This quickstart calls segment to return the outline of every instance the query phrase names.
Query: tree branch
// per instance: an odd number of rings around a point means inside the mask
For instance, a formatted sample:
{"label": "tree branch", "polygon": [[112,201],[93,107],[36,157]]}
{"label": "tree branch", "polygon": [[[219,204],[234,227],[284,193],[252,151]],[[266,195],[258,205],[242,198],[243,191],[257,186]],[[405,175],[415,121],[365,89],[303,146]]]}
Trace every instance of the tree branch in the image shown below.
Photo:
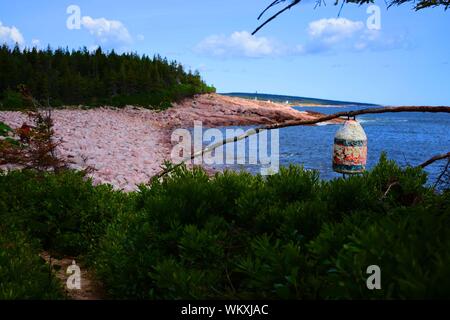
{"label": "tree branch", "polygon": [[[412,2],[415,4],[414,8],[416,11],[432,7],[438,7],[442,6],[446,11],[450,6],[450,0],[418,0],[420,1],[412,0],[391,0],[386,2],[388,8],[394,5],[400,6],[406,3]],[[292,0],[293,2],[288,6],[283,9],[267,20],[254,31],[252,35],[256,34],[257,32],[267,24],[289,9],[299,4],[302,0]],[[372,0],[342,0],[341,9],[345,2],[360,5],[375,2]],[[288,0],[277,0],[270,5],[262,12],[258,18],[258,20],[263,16],[265,12],[274,6],[278,4]],[[334,5],[338,5],[340,0],[336,0]],[[320,0],[317,2],[320,3]]]}
{"label": "tree branch", "polygon": [[450,159],[450,152],[447,152],[449,153],[437,155],[426,161],[419,165],[419,167],[424,168],[428,166],[437,161],[445,159]]}
{"label": "tree branch", "polygon": [[262,128],[261,129],[269,130],[278,128],[282,128],[286,127],[304,125],[311,125],[319,123],[324,122],[330,121],[342,117],[354,117],[359,115],[368,114],[392,113],[407,112],[415,112],[446,113],[450,113],[450,107],[444,106],[433,107],[427,106],[401,106],[397,107],[392,107],[372,108],[353,111],[347,112],[341,112],[334,114],[314,119],[308,120],[293,120],[278,124],[269,125]]}
{"label": "tree branch", "polygon": [[275,1],[271,3],[268,7],[266,7],[258,17],[257,20],[261,20],[260,19],[264,14],[266,12],[271,8],[276,5],[286,0],[275,0]]}
{"label": "tree branch", "polygon": [[[258,128],[251,129],[239,136],[233,138],[225,139],[222,141],[209,146],[193,154],[185,159],[180,163],[160,172],[153,178],[160,178],[176,169],[185,163],[212,151],[217,148],[232,142],[237,142],[248,138],[253,135],[257,134],[264,131],[288,127],[306,125],[312,125],[333,120],[342,117],[355,117],[359,115],[368,114],[393,113],[406,112],[419,112],[442,113],[450,113],[450,107],[444,106],[433,107],[427,106],[402,106],[398,107],[371,108],[347,112],[341,112],[309,120],[293,120],[282,123],[279,123]],[[433,162],[444,158],[446,157],[434,160]]]}
{"label": "tree branch", "polygon": [[[441,179],[447,174],[448,177],[448,172],[450,165],[450,158],[448,158],[446,165],[443,167],[442,171],[436,181],[433,187],[434,189],[441,183]],[[448,183],[447,184],[448,186]]]}
{"label": "tree branch", "polygon": [[[268,19],[262,24],[254,31],[253,31],[252,35],[254,35],[261,29],[270,22],[275,19],[280,15],[286,11],[290,9],[301,2],[301,0],[293,0],[293,2],[289,5],[284,8]],[[275,4],[272,4],[269,8],[273,6]]]}
{"label": "tree branch", "polygon": [[395,181],[389,185],[387,189],[383,195],[380,200],[382,200],[386,198],[390,191],[393,187],[399,185],[399,182],[397,181]]}

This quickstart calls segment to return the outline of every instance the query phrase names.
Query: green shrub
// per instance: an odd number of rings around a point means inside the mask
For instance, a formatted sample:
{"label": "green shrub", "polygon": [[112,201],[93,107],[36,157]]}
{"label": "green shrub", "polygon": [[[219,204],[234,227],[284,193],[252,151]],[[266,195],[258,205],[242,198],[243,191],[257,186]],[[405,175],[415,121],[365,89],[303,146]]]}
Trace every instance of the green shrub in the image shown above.
{"label": "green shrub", "polygon": [[[401,169],[394,163],[382,158],[379,165],[371,172],[358,177],[321,182],[315,173],[296,167],[283,168],[278,175],[264,178],[247,174],[226,172],[210,178],[200,169],[188,170],[182,167],[160,181],[154,181],[150,187],[143,186],[135,198],[136,205],[134,214],[122,214],[113,220],[99,246],[95,265],[99,276],[103,279],[112,297],[121,298],[191,299],[232,298],[236,299],[317,298],[337,299],[382,297],[387,298],[428,297],[440,296],[450,292],[450,284],[445,281],[448,239],[443,231],[431,232],[439,226],[442,231],[448,223],[439,216],[450,208],[447,193],[439,195],[431,193],[423,184],[425,175],[418,169]],[[379,263],[386,283],[386,291],[372,292],[366,288],[366,267]],[[406,285],[408,270],[415,279],[418,283]],[[415,212],[427,212],[428,216],[418,219]],[[398,181],[399,189],[389,188],[392,181]],[[418,271],[413,268],[420,259],[423,263]],[[428,237],[432,246],[424,245]],[[436,259],[428,264],[426,259]]]}
{"label": "green shrub", "polygon": [[272,241],[269,237],[264,235],[253,239],[250,244],[250,253],[236,262],[236,272],[245,274],[238,289],[240,298],[259,298],[265,299],[269,298],[290,299],[298,297],[304,289],[300,280],[301,274],[305,270],[306,266],[305,256],[298,245],[292,242],[284,243],[279,240]]}
{"label": "green shrub", "polygon": [[23,100],[22,95],[18,92],[8,89],[3,94],[3,98],[0,102],[0,110],[9,110],[13,111],[18,110],[22,110],[26,107]]}
{"label": "green shrub", "polygon": [[284,167],[280,168],[280,172],[275,175],[267,176],[266,186],[269,190],[273,201],[277,201],[281,204],[290,202],[308,200],[316,197],[317,191],[320,189],[319,176],[318,172],[314,171],[307,171],[302,167],[291,165],[286,168]]}
{"label": "green shrub", "polygon": [[23,233],[9,231],[4,227],[0,225],[0,300],[4,300],[55,299],[60,299],[64,298],[62,287],[43,259],[40,258],[36,249],[24,235]]}
{"label": "green shrub", "polygon": [[14,171],[7,174],[0,174],[0,219],[12,229],[24,231],[31,237],[39,241],[43,249],[62,254],[71,255],[77,255],[85,253],[97,243],[100,236],[104,231],[112,217],[126,205],[126,195],[112,190],[110,186],[103,186],[93,187],[91,181],[84,179],[83,174],[69,171],[56,174],[50,173],[38,173],[31,171]]}
{"label": "green shrub", "polygon": [[[354,234],[349,237],[348,243],[340,249],[335,262],[337,272],[333,275],[335,287],[339,288],[339,298],[379,298],[390,299],[401,298],[405,299],[438,298],[448,298],[450,287],[450,236],[448,229],[450,222],[450,212],[449,208],[444,212],[431,207],[398,208],[390,215],[356,230]],[[381,276],[382,290],[367,290],[366,283],[367,276],[366,270],[369,265],[378,265],[381,269]]]}
{"label": "green shrub", "polygon": [[317,173],[313,171],[306,171],[301,167],[291,166],[284,168],[280,168],[280,172],[277,175],[269,176],[264,180],[259,176],[253,178],[253,183],[247,182],[249,186],[242,194],[237,201],[237,216],[241,224],[245,227],[261,233],[268,232],[272,232],[284,222],[285,218],[284,208],[291,204],[318,198],[320,188],[320,184]]}
{"label": "green shrub", "polygon": [[211,270],[191,268],[187,268],[173,258],[168,258],[162,259],[153,267],[153,270],[150,275],[154,282],[155,287],[150,292],[147,298],[170,299],[203,299],[211,296],[210,290],[220,281],[221,273],[217,270]]}
{"label": "green shrub", "polygon": [[[211,200],[219,197],[217,189],[212,187],[205,172],[198,169],[191,171],[181,167],[171,176],[161,181],[154,181],[152,188],[142,187],[136,197],[135,213],[118,215],[109,227],[96,256],[95,267],[100,278],[105,282],[109,292],[113,297],[130,298],[203,298],[211,296],[211,287],[220,278],[223,265],[224,250],[223,245],[226,239],[226,221],[214,214],[216,207]],[[170,281],[174,281],[170,287],[165,285]]]}
{"label": "green shrub", "polygon": [[369,187],[369,192],[373,192],[380,198],[384,198],[386,199],[385,203],[393,206],[404,205],[409,205],[417,203],[421,201],[423,197],[429,194],[431,190],[427,190],[425,186],[427,179],[427,175],[421,168],[415,167],[406,167],[405,169],[401,169],[393,160],[388,160],[386,154],[383,153],[378,163],[371,172],[365,174],[365,178]]}
{"label": "green shrub", "polygon": [[[29,251],[47,249],[62,254],[84,255],[112,298],[139,299],[292,299],[441,298],[450,295],[449,252],[450,192],[436,193],[425,186],[426,176],[421,169],[402,168],[383,157],[372,171],[359,176],[325,182],[319,180],[317,174],[294,166],[281,169],[279,174],[265,178],[244,173],[224,172],[211,177],[202,170],[179,167],[169,175],[141,186],[138,192],[128,194],[113,191],[109,186],[95,186],[80,173],[70,172],[39,174],[29,171],[0,174],[0,224],[9,230],[23,233],[30,241],[13,238],[12,243],[38,243]],[[382,291],[369,291],[366,286],[366,268],[372,264],[381,267]]]}
{"label": "green shrub", "polygon": [[281,224],[275,233],[280,239],[296,241],[305,244],[315,238],[320,232],[324,223],[328,221],[329,217],[328,207],[326,202],[318,200],[314,201],[295,202],[287,206],[287,208],[282,211]]}

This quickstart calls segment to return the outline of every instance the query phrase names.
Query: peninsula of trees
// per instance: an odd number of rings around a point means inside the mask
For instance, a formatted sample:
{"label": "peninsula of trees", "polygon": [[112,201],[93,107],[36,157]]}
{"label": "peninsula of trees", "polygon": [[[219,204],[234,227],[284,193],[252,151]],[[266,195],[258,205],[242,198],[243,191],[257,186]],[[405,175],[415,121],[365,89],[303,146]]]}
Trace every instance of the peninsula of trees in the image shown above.
{"label": "peninsula of trees", "polygon": [[12,110],[27,107],[27,103],[22,97],[19,89],[24,87],[43,105],[50,105],[54,107],[73,105],[97,106],[104,105],[114,106],[137,105],[155,109],[163,109],[169,107],[171,103],[196,94],[215,92],[215,88],[206,84],[201,78],[198,72],[186,71],[182,65],[175,61],[170,61],[158,55],[150,57],[133,53],[118,54],[113,51],[105,52],[100,48],[94,51],[90,51],[86,48],[78,50],[60,49],[52,50],[49,46],[47,50],[13,48],[3,45],[0,49],[0,109]]}

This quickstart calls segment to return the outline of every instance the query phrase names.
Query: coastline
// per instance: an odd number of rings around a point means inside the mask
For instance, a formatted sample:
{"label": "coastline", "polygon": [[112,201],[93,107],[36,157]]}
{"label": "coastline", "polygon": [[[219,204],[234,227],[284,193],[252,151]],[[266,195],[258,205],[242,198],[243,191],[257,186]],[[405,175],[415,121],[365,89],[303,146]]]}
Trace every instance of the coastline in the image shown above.
{"label": "coastline", "polygon": [[[320,113],[311,113],[296,110],[285,104],[250,100],[213,94],[204,94],[175,103],[172,108],[159,112],[139,107],[128,106],[122,109],[106,107],[85,110],[78,108],[57,109],[52,112],[54,124],[55,137],[60,143],[58,150],[61,156],[69,161],[71,168],[80,170],[89,167],[95,170],[90,174],[95,184],[111,184],[114,188],[129,191],[136,190],[139,184],[146,183],[161,170],[160,166],[165,161],[170,159],[172,131],[178,128],[191,128],[195,121],[201,121],[204,127],[261,125],[279,123],[292,119],[305,120],[320,117]],[[26,114],[20,112],[0,111],[0,120],[14,128],[20,127],[27,119]]]}

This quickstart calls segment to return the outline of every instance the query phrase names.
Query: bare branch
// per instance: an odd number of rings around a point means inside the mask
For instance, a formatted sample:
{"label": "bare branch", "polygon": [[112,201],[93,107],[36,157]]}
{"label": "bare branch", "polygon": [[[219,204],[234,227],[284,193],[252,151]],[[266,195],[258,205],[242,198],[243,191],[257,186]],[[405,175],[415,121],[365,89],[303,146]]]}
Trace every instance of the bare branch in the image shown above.
{"label": "bare branch", "polygon": [[399,182],[397,181],[395,181],[389,185],[387,189],[383,195],[380,200],[382,200],[386,198],[390,191],[393,187],[399,185]]}
{"label": "bare branch", "polygon": [[264,14],[266,12],[271,8],[276,5],[280,3],[286,1],[284,0],[275,0],[275,1],[271,3],[268,7],[264,9],[260,15],[258,16],[257,20],[261,20],[260,19]]}
{"label": "bare branch", "polygon": [[289,5],[284,8],[268,19],[255,30],[252,34],[253,35],[254,35],[267,24],[278,17],[281,14],[290,9],[301,2],[301,0],[293,0],[293,2]]}
{"label": "bare branch", "polygon": [[437,161],[445,159],[450,159],[450,152],[447,152],[449,153],[437,155],[428,160],[423,163],[419,165],[419,167],[424,168],[428,166]]}
{"label": "bare branch", "polygon": [[[450,0],[418,0],[420,1],[412,0],[389,0],[391,1],[384,0],[388,8],[395,5],[398,6],[411,2],[415,4],[414,8],[416,11],[432,7],[443,7],[446,11],[450,6]],[[267,24],[289,9],[299,4],[302,0],[292,0],[291,4],[283,9],[267,20],[254,31],[252,35],[256,34],[257,32]],[[342,0],[341,7],[339,11],[339,16],[343,6],[345,2],[360,5],[374,2],[374,0]],[[277,0],[272,3],[259,15],[258,20],[263,16],[265,12],[274,6],[288,0]],[[322,0],[317,0],[315,8],[321,4]],[[339,0],[335,0],[334,6],[339,4]]]}
{"label": "bare branch", "polygon": [[[433,189],[436,189],[441,183],[441,181],[446,175],[448,179],[448,177],[450,165],[450,159],[449,157],[445,166],[444,166],[433,187]],[[447,178],[447,186],[449,186],[450,185]],[[445,182],[444,183],[445,185]]]}
{"label": "bare branch", "polygon": [[237,142],[246,139],[251,136],[259,133],[263,131],[288,127],[306,125],[312,125],[333,120],[342,117],[355,117],[359,115],[366,114],[392,113],[407,112],[419,112],[442,113],[450,113],[450,107],[444,106],[433,107],[427,106],[402,106],[398,107],[371,108],[347,112],[342,112],[317,118],[310,120],[294,120],[261,127],[259,128],[251,129],[242,135],[233,138],[225,139],[222,141],[209,146],[202,150],[193,154],[189,157],[185,159],[180,163],[162,171],[153,178],[158,179],[171,172],[182,165],[186,162],[213,151],[214,149],[232,142]]}
{"label": "bare branch", "polygon": [[261,128],[262,129],[268,130],[293,126],[306,125],[311,125],[319,123],[324,122],[330,121],[342,117],[354,117],[359,115],[368,114],[392,113],[407,112],[415,112],[446,113],[450,113],[450,107],[444,106],[433,107],[427,106],[401,106],[399,107],[392,107],[372,108],[353,111],[347,112],[340,112],[335,114],[329,115],[315,119],[309,120],[295,120],[289,121],[279,124],[275,124],[271,125]]}

